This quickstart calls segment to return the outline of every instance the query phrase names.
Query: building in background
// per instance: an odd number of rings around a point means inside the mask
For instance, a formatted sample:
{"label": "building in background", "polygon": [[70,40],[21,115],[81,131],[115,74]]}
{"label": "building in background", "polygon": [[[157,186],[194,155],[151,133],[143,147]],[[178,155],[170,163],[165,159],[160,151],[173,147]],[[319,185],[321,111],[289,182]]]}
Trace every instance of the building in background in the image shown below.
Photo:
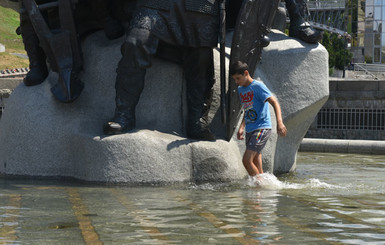
{"label": "building in background", "polygon": [[[359,15],[358,21],[358,25],[363,27],[364,45],[364,50],[365,58],[366,62],[370,63],[385,63],[385,1],[381,0],[368,0],[360,2],[361,6],[359,8],[363,10],[364,14],[363,18]],[[360,28],[357,32],[361,34],[362,30]]]}
{"label": "building in background", "polygon": [[385,40],[385,0],[308,0],[311,24],[323,30],[332,32],[345,38],[346,46],[353,54],[354,71],[349,73],[349,77],[341,78],[330,78],[330,94],[329,99],[318,114],[314,122],[305,137],[314,138],[380,140],[385,140]]}
{"label": "building in background", "polygon": [[309,0],[308,4],[311,15],[310,16],[311,24],[317,28],[323,29],[337,34],[348,33],[352,38],[347,41],[347,48],[350,48],[352,53],[354,54],[352,63],[369,63],[380,64],[385,63],[385,0]]}
{"label": "building in background", "polygon": [[380,64],[385,63],[385,0],[347,0],[346,7],[347,5],[348,26],[347,30],[352,36],[352,52],[354,53],[355,63],[365,62],[368,63]]}

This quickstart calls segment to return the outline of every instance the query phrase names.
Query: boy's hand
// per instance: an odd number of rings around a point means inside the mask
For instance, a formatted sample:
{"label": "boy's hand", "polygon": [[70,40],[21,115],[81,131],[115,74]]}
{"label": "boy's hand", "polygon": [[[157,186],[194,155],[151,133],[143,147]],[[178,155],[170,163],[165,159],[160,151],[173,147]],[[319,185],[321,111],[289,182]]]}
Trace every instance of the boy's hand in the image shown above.
{"label": "boy's hand", "polygon": [[287,132],[286,126],[282,123],[281,123],[277,125],[277,131],[278,135],[283,137],[286,136]]}
{"label": "boy's hand", "polygon": [[240,126],[238,130],[237,137],[238,140],[243,140],[244,138],[245,124],[245,120],[243,117],[242,124],[241,122]]}
{"label": "boy's hand", "polygon": [[240,127],[237,134],[237,139],[239,140],[243,140],[244,138],[244,128]]}

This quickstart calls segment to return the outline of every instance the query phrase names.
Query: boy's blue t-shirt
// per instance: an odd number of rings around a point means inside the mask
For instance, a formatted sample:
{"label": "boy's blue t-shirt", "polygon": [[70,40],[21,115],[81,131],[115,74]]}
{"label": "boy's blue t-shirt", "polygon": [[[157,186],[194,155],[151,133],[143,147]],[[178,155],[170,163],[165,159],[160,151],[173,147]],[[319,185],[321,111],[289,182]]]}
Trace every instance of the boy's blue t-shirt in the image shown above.
{"label": "boy's blue t-shirt", "polygon": [[254,80],[250,85],[245,87],[241,86],[238,87],[238,91],[241,103],[245,112],[246,132],[251,132],[258,129],[267,128],[272,128],[269,108],[268,104],[266,100],[273,95],[263,82]]}

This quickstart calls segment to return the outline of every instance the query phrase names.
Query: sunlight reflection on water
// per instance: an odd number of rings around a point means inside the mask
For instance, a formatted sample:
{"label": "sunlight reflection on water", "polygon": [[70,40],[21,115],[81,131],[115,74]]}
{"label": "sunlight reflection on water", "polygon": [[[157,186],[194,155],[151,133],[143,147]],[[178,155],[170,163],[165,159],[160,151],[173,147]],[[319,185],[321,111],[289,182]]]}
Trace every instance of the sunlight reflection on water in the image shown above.
{"label": "sunlight reflection on water", "polygon": [[268,173],[261,176],[232,183],[183,184],[168,186],[107,186],[32,180],[8,179],[1,179],[0,204],[0,243],[11,244],[96,244],[174,244],[254,244],[258,243],[281,244],[329,244],[334,242],[346,244],[385,244],[385,181],[384,156],[366,156],[338,154],[299,153],[296,172],[278,177]]}

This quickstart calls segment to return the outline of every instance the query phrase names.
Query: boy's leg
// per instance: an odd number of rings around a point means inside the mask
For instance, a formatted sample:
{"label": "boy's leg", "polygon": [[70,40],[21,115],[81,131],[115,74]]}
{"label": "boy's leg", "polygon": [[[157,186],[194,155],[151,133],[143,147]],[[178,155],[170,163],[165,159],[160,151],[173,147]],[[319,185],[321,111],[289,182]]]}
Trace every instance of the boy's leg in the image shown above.
{"label": "boy's leg", "polygon": [[259,172],[259,174],[263,174],[264,172],[262,166],[262,155],[261,153],[257,153],[254,158],[253,161],[254,164],[257,168]]}
{"label": "boy's leg", "polygon": [[[254,176],[258,174],[260,174],[260,172],[258,168],[256,163],[254,163],[254,159],[257,158],[258,158],[257,154],[262,155],[254,151],[246,149],[245,154],[244,152],[243,161],[242,159],[245,168],[250,176]],[[260,164],[262,166],[262,158]],[[260,168],[262,169],[262,167]]]}
{"label": "boy's leg", "polygon": [[271,129],[260,129],[254,131],[250,133],[246,133],[246,150],[243,159],[243,163],[250,176],[255,176],[256,174],[260,174],[264,173],[262,166],[262,156],[261,152],[265,145],[271,134]]}

